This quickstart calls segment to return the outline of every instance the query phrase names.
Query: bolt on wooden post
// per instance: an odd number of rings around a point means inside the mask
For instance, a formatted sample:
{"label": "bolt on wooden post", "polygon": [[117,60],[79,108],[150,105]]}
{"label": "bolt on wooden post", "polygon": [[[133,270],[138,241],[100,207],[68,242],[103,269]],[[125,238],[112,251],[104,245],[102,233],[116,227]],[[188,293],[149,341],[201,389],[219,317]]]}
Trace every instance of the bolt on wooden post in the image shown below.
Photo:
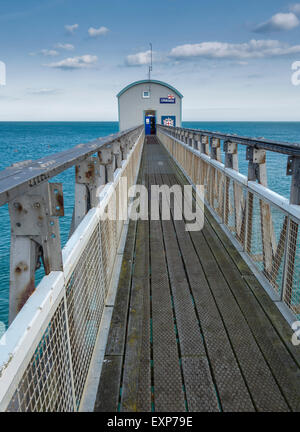
{"label": "bolt on wooden post", "polygon": [[62,271],[63,268],[58,217],[64,216],[64,208],[62,186],[60,183],[51,183],[45,182],[36,187],[32,188],[28,193],[18,197],[9,203],[9,210],[11,225],[10,275],[9,321],[11,323],[35,289],[35,272],[41,265],[40,260],[42,260],[46,276],[52,271]]}

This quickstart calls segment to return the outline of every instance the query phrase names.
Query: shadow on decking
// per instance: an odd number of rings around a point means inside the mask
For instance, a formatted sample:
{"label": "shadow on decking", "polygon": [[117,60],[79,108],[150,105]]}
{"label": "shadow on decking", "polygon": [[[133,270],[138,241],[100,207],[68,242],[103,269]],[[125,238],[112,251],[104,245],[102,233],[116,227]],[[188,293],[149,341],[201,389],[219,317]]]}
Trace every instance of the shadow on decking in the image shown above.
{"label": "shadow on decking", "polygon": [[[130,221],[123,262],[97,398],[94,411],[300,411],[300,383],[299,374],[300,356],[296,347],[291,344],[292,332],[285,320],[233,246],[207,210],[203,231],[186,232],[184,221]],[[188,182],[154,136],[149,138],[145,145],[139,180],[148,187],[153,184],[184,184]]]}

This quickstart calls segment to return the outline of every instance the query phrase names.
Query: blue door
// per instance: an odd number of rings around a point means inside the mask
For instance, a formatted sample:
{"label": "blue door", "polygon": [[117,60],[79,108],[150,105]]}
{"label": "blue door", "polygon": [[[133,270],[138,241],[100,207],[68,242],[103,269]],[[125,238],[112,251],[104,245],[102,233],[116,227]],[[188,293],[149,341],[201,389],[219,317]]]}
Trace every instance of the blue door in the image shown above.
{"label": "blue door", "polygon": [[156,117],[154,116],[145,116],[145,135],[155,135],[156,133]]}

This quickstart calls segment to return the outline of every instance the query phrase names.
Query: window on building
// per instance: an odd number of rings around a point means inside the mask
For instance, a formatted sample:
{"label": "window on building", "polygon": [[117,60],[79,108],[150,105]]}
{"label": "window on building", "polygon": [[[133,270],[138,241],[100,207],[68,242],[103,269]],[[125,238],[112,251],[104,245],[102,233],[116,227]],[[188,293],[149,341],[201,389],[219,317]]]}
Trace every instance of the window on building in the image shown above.
{"label": "window on building", "polygon": [[150,98],[150,91],[143,91],[143,98]]}

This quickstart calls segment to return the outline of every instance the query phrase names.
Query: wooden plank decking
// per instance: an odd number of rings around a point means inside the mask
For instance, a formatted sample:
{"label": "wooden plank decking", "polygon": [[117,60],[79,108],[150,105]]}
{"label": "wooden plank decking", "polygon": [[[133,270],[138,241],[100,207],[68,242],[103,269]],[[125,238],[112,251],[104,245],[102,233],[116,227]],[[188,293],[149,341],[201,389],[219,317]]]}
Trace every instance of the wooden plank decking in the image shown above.
{"label": "wooden plank decking", "polygon": [[[95,411],[169,411],[173,412],[198,411],[300,411],[300,360],[299,349],[291,344],[291,329],[230,242],[207,210],[205,224],[201,231],[186,232],[184,220],[130,221],[129,229],[116,300],[95,407]],[[147,186],[165,184],[170,185],[187,183],[186,179],[154,136],[146,140],[140,173],[140,181]]]}

